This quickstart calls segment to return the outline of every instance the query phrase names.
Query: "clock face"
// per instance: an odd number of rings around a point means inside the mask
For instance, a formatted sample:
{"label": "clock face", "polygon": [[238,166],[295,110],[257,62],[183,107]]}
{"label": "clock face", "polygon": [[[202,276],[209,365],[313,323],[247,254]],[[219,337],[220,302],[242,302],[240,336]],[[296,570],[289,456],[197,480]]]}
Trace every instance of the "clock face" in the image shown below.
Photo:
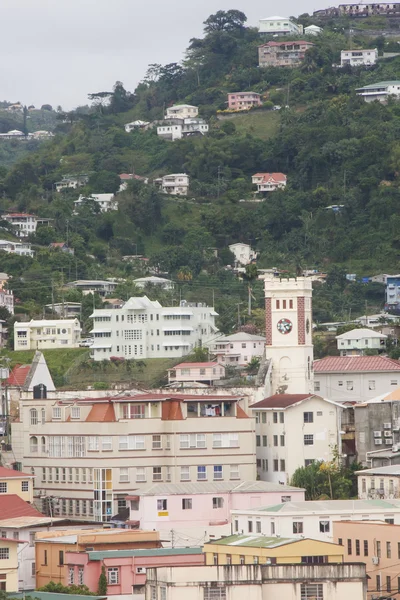
{"label": "clock face", "polygon": [[277,328],[280,333],[285,335],[286,334],[290,333],[292,331],[293,325],[292,323],[289,319],[283,318],[277,323]]}

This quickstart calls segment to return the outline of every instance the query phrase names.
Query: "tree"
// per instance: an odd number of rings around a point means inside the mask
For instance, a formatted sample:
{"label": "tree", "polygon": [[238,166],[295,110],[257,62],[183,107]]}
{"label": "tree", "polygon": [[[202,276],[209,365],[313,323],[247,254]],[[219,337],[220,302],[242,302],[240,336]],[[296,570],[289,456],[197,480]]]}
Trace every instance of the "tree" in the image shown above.
{"label": "tree", "polygon": [[207,35],[213,32],[232,31],[243,28],[247,20],[246,14],[238,10],[230,10],[226,11],[221,10],[207,18],[204,24],[204,31]]}
{"label": "tree", "polygon": [[102,565],[101,572],[99,579],[98,586],[97,594],[100,596],[106,596],[107,594],[107,579],[105,571],[105,567],[106,566]]}
{"label": "tree", "polygon": [[89,179],[88,184],[92,193],[115,193],[118,191],[120,184],[120,180],[117,174],[110,171],[103,170],[93,174]]}

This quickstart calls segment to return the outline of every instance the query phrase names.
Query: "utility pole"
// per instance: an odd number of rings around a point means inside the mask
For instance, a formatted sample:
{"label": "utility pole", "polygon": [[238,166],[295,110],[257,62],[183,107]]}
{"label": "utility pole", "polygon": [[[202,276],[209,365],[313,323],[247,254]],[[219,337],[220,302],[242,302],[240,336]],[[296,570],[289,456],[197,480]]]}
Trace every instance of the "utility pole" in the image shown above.
{"label": "utility pole", "polygon": [[175,538],[174,531],[175,530],[171,529],[171,547],[174,548],[175,546]]}
{"label": "utility pole", "polygon": [[239,303],[237,303],[237,311],[238,323],[238,327],[242,326],[241,325],[240,309],[240,305],[244,303],[241,302]]}
{"label": "utility pole", "polygon": [[248,288],[248,316],[251,316],[251,305],[252,305],[251,301],[252,293],[252,289],[249,281]]}
{"label": "utility pole", "polygon": [[54,316],[55,305],[54,307],[54,283],[52,278],[51,282],[51,286],[52,300],[52,312]]}

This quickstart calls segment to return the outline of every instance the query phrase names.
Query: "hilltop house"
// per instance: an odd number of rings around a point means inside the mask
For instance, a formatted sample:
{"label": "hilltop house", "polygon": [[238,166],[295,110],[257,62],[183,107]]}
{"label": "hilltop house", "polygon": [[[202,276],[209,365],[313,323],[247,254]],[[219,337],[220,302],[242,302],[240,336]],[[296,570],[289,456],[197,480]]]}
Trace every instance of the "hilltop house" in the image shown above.
{"label": "hilltop house", "polygon": [[236,92],[228,94],[228,110],[238,111],[247,110],[255,106],[261,106],[262,104],[261,95],[257,93],[251,91],[249,92]]}
{"label": "hilltop house", "polygon": [[295,36],[303,34],[303,25],[298,24],[286,17],[275,16],[264,18],[259,20],[259,35],[263,37],[276,36],[288,36],[286,35]]}
{"label": "hilltop house", "polygon": [[129,133],[137,129],[147,129],[150,124],[150,122],[146,122],[141,120],[136,120],[136,121],[125,124],[124,127],[126,132]]}
{"label": "hilltop house", "polygon": [[154,180],[154,184],[164,193],[172,195],[176,195],[185,196],[188,194],[189,184],[189,176],[185,173],[180,173],[176,174],[170,174]]}
{"label": "hilltop house", "polygon": [[90,196],[86,196],[80,195],[78,199],[74,201],[75,208],[74,212],[76,215],[76,210],[80,208],[83,205],[88,203],[93,202],[98,206],[101,212],[108,212],[112,210],[117,210],[118,206],[116,198],[113,193],[102,193],[100,194],[91,194]]}
{"label": "hilltop house", "polygon": [[315,25],[311,25],[309,26],[304,28],[304,34],[310,36],[316,36],[320,35],[323,31],[324,30],[320,27]]}
{"label": "hilltop house", "polygon": [[79,187],[82,187],[88,183],[89,177],[86,175],[75,176],[65,177],[60,181],[54,184],[56,192],[60,192],[64,189],[75,189]]}
{"label": "hilltop house", "polygon": [[45,349],[68,348],[77,348],[81,339],[81,327],[78,319],[55,319],[53,320],[32,320],[29,322],[16,322],[14,325],[14,350],[32,350]]}
{"label": "hilltop house", "polygon": [[210,353],[216,356],[217,362],[221,364],[244,367],[255,357],[261,359],[264,353],[266,337],[254,335],[243,332],[239,332],[228,336],[223,336],[214,340],[210,345]]}
{"label": "hilltop house", "polygon": [[15,235],[21,238],[26,237],[36,232],[37,224],[37,220],[36,216],[28,214],[22,213],[11,213],[3,215],[3,219],[12,224],[15,231]]}
{"label": "hilltop house", "polygon": [[348,65],[356,67],[359,66],[371,66],[377,63],[378,57],[378,49],[377,48],[373,49],[366,49],[344,50],[341,51],[341,67]]}
{"label": "hilltop house", "polygon": [[308,41],[295,41],[285,42],[287,41],[277,42],[271,41],[258,47],[259,59],[259,67],[266,67],[277,66],[297,67],[304,60],[305,52],[315,45]]}
{"label": "hilltop house", "polygon": [[26,242],[14,242],[7,240],[0,240],[0,251],[4,251],[8,253],[15,254],[22,256],[29,256],[33,258],[34,252],[31,248],[31,244]]}
{"label": "hilltop house", "polygon": [[204,119],[191,117],[192,118],[179,119],[177,118],[166,120],[157,127],[157,135],[162,138],[168,140],[173,141],[177,139],[182,139],[183,137],[200,136],[207,134],[209,130],[209,126]]}
{"label": "hilltop house", "polygon": [[384,81],[373,84],[367,85],[361,88],[356,89],[357,95],[363,97],[366,102],[371,102],[375,100],[385,103],[390,96],[398,100],[400,96],[400,80],[393,80],[391,81]]}
{"label": "hilltop house", "polygon": [[257,193],[264,192],[269,192],[285,188],[287,183],[287,176],[282,173],[257,173],[252,176],[252,183],[257,186]]}
{"label": "hilltop house", "polygon": [[199,111],[198,107],[184,104],[174,105],[166,109],[165,119],[172,119],[176,118],[181,119],[189,119],[194,118],[198,116]]}
{"label": "hilltop house", "polygon": [[369,329],[359,328],[348,331],[340,335],[336,336],[337,343],[337,347],[340,352],[340,356],[360,355],[364,355],[365,351],[372,350],[376,350],[381,351],[385,350],[385,347],[387,336]]}
{"label": "hilltop house", "polygon": [[229,250],[234,254],[235,258],[235,267],[240,266],[245,266],[249,264],[257,259],[258,253],[252,249],[250,245],[244,243],[239,242],[229,245]]}

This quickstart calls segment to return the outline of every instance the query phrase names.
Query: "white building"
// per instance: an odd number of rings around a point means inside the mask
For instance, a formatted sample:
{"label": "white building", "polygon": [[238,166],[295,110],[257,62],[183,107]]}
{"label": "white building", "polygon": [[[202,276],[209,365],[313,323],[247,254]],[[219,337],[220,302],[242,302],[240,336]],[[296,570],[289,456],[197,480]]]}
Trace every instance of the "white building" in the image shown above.
{"label": "white building", "polygon": [[126,132],[129,133],[137,129],[147,129],[147,128],[150,124],[151,123],[140,120],[136,120],[136,121],[125,124],[124,127]]}
{"label": "white building", "polygon": [[102,296],[105,296],[110,293],[114,292],[119,282],[115,280],[111,279],[109,280],[77,280],[72,282],[66,283],[67,287],[73,288],[81,291],[83,295],[97,293]]}
{"label": "white building", "polygon": [[315,25],[311,25],[309,26],[304,28],[304,34],[306,35],[313,36],[317,36],[321,34],[323,32],[323,28],[320,27]]}
{"label": "white building", "polygon": [[249,334],[245,332],[240,332],[228,336],[224,336],[216,339],[209,345],[210,353],[216,356],[217,362],[221,364],[237,366],[246,366],[255,357],[260,358],[264,355],[265,345],[265,337],[256,335]]}
{"label": "white building", "polygon": [[207,134],[209,130],[209,126],[204,119],[196,118],[191,118],[189,119],[172,119],[157,127],[157,135],[164,139],[172,141],[185,137],[196,136],[194,135],[201,136]]}
{"label": "white building", "polygon": [[371,66],[377,63],[378,57],[378,52],[377,48],[373,49],[366,49],[344,50],[341,51],[341,67],[348,65],[356,67],[357,66]]}
{"label": "white building", "polygon": [[160,277],[154,276],[147,276],[149,277],[144,277],[133,280],[133,283],[139,288],[143,289],[147,285],[153,285],[161,288],[165,290],[170,290],[174,289],[174,282],[168,279]]}
{"label": "white building", "polygon": [[190,105],[183,104],[179,105],[174,105],[166,109],[165,119],[177,118],[181,119],[185,119],[196,118],[198,115],[199,111],[198,107]]}
{"label": "white building", "polygon": [[99,208],[101,212],[108,212],[112,210],[117,210],[118,206],[117,199],[113,193],[102,193],[100,194],[91,194],[90,196],[86,196],[80,195],[78,200],[74,201],[75,211],[84,205],[91,202],[96,204]]}
{"label": "white building", "polygon": [[400,464],[371,468],[357,472],[358,495],[359,499],[400,499]]}
{"label": "white building", "polygon": [[279,536],[283,538],[297,537],[301,538],[305,537],[330,542],[334,540],[332,521],[370,520],[393,520],[395,524],[400,524],[400,500],[388,500],[383,503],[378,503],[374,500],[319,500],[321,501],[287,502],[275,506],[246,510],[232,510],[233,532],[249,532],[249,522],[260,523],[258,527],[253,529],[262,533],[267,536]]}
{"label": "white building", "polygon": [[148,568],[146,574],[146,600],[160,599],[167,600],[240,600],[244,598],[251,600],[365,600],[367,585],[366,564],[359,563],[329,564],[271,564],[267,565],[249,564],[217,566],[169,567]]}
{"label": "white building", "polygon": [[286,17],[276,16],[273,16],[265,18],[259,20],[259,35],[265,37],[270,36],[274,36],[299,35],[303,33],[303,26],[299,24],[295,23]]}
{"label": "white building", "polygon": [[229,245],[229,250],[234,254],[235,258],[235,267],[248,265],[248,264],[257,259],[258,253],[252,249],[249,244],[241,243],[240,242]]}
{"label": "white building", "polygon": [[[203,540],[205,535],[212,537],[223,535],[229,535],[231,531],[231,510],[243,508],[253,508],[280,503],[284,497],[299,501],[304,500],[304,489],[258,481],[229,481],[225,482],[211,481],[196,482],[183,480],[179,483],[158,483],[148,484],[127,497],[127,502],[130,507],[129,520],[138,524],[138,528],[144,530],[155,530],[162,531],[162,539],[170,538],[171,529],[187,535],[199,537]],[[160,515],[160,505],[167,514]]]}
{"label": "white building", "polygon": [[225,366],[221,365],[216,362],[193,363],[185,362],[179,364],[168,370],[168,383],[193,382],[206,383],[212,385],[213,383],[225,377]]}
{"label": "white building", "polygon": [[65,189],[75,189],[79,187],[82,187],[88,183],[89,177],[86,175],[77,176],[65,177],[60,181],[54,184],[56,192],[60,192]]}
{"label": "white building", "polygon": [[37,228],[37,217],[33,215],[22,213],[11,213],[3,215],[3,219],[12,224],[15,229],[15,235],[20,238],[27,237],[30,235],[35,233]]}
{"label": "white building", "polygon": [[270,192],[285,188],[287,184],[287,176],[282,173],[257,173],[252,176],[252,183],[257,186],[257,193],[264,192]]}
{"label": "white building", "polygon": [[208,307],[201,303],[196,304],[182,301],[180,307],[162,307],[158,301],[151,301],[145,296],[128,299],[122,308],[110,310],[106,309],[96,309],[91,316],[93,320],[93,331],[94,343],[91,349],[91,355],[97,361],[110,359],[110,357],[124,357],[128,359],[165,358],[175,358],[187,355],[196,347],[206,344],[219,332],[215,325],[215,318],[217,314],[212,307]]}
{"label": "white building", "polygon": [[391,81],[385,81],[372,84],[356,89],[356,93],[364,98],[366,102],[371,102],[375,100],[385,103],[391,95],[394,99],[399,99],[400,95],[400,80],[393,80]]}
{"label": "white building", "polygon": [[16,322],[14,325],[14,350],[34,350],[64,348],[78,348],[81,338],[81,327],[78,319],[60,320],[55,319],[53,320],[32,320],[29,322]]}
{"label": "white building", "polygon": [[385,349],[385,344],[388,336],[365,328],[359,328],[344,333],[340,335],[336,336],[337,343],[337,347],[340,352],[340,356],[359,355],[363,355],[366,350],[379,350],[381,351]]}
{"label": "white building", "polygon": [[400,383],[400,362],[381,356],[328,356],[324,358],[314,361],[314,388],[315,392],[336,402],[363,402],[394,390]]}
{"label": "white building", "polygon": [[[20,401],[19,421],[13,423],[13,455],[30,473],[33,468],[36,475],[35,492],[38,497],[55,496],[61,500],[54,508],[55,516],[71,516],[109,521],[125,504],[125,497],[134,490],[148,483],[211,482],[233,482],[256,479],[254,419],[250,418],[239,405],[240,396],[214,395],[192,395],[150,392],[145,394],[127,395],[118,394],[113,397],[88,398],[57,401],[49,399]],[[49,510],[45,501],[42,510]]]}
{"label": "white building", "polygon": [[53,312],[62,318],[69,318],[78,317],[81,315],[82,305],[80,302],[64,302],[62,303],[55,303],[44,305],[48,312]]}
{"label": "white building", "polygon": [[22,256],[28,256],[32,257],[34,255],[34,251],[31,248],[31,244],[26,242],[14,242],[7,240],[0,240],[0,250],[4,251],[8,253],[16,254]]}
{"label": "white building", "polygon": [[277,394],[253,404],[249,407],[256,419],[256,437],[257,469],[259,477],[263,480],[278,483],[288,483],[297,468],[307,466],[317,460],[330,461],[333,457],[333,453],[335,446],[340,454],[341,442],[340,438],[341,406],[313,394]]}
{"label": "white building", "polygon": [[14,314],[14,297],[13,292],[14,291],[3,288],[0,287],[0,306],[4,307],[8,310],[10,314]]}
{"label": "white building", "polygon": [[189,176],[183,172],[178,174],[170,174],[154,180],[154,184],[163,192],[167,194],[176,195],[186,196],[188,192],[189,186]]}

